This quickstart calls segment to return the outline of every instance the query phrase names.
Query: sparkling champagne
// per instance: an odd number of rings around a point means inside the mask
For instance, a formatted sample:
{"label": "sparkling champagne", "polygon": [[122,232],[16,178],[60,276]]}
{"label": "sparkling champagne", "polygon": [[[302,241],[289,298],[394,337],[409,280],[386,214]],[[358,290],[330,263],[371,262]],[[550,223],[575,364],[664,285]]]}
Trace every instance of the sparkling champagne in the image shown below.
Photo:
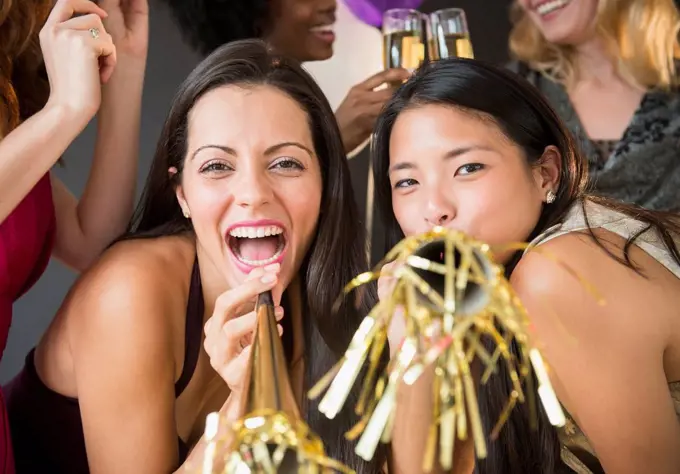
{"label": "sparkling champagne", "polygon": [[396,68],[400,67],[408,70],[413,71],[421,65],[424,59],[425,53],[425,46],[419,33],[415,31],[394,31],[383,35],[384,45],[384,65],[385,69]]}
{"label": "sparkling champagne", "polygon": [[472,59],[474,56],[471,40],[468,34],[454,33],[447,34],[439,34],[435,39],[435,47],[433,53],[434,59],[452,58],[453,57],[468,58]]}

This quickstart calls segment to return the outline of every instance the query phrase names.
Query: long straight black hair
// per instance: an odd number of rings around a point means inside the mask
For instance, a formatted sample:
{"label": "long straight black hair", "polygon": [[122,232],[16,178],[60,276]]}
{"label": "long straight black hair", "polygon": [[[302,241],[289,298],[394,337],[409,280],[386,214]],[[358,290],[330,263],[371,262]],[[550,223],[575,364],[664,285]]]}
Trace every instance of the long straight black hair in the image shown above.
{"label": "long straight black hair", "polygon": [[[300,269],[305,339],[306,385],[307,389],[331,368],[346,348],[361,319],[375,302],[377,297],[374,287],[367,291],[358,306],[353,301],[334,312],[334,303],[342,293],[344,285],[367,268],[364,249],[365,239],[360,225],[358,208],[353,196],[349,172],[339,129],[332,110],[322,91],[308,73],[296,62],[275,54],[261,40],[243,40],[230,43],[217,49],[199,64],[179,88],[161,133],[148,179],[129,231],[122,239],[149,238],[192,232],[190,220],[184,218],[175,194],[175,187],[179,182],[187,152],[188,115],[194,105],[203,95],[216,88],[230,85],[275,87],[296,101],[306,112],[321,170],[323,187],[319,219],[313,241]],[[343,435],[359,420],[352,410],[359,396],[356,387],[340,414],[333,421],[318,413],[316,402],[306,401],[304,409],[306,419],[313,431],[321,437],[330,456],[346,464],[362,474],[374,474],[380,472],[385,459],[383,446],[371,462],[364,462],[354,453],[355,443],[347,441]],[[171,177],[167,171],[174,166],[179,172]],[[290,349],[291,345],[284,336],[284,347]],[[289,328],[283,332],[290,337],[293,333]],[[284,292],[283,305],[288,300]]]}
{"label": "long straight black hair", "polygon": [[[372,143],[372,161],[375,183],[375,201],[377,214],[382,220],[386,233],[386,251],[405,237],[392,210],[391,187],[388,174],[389,162],[389,143],[393,126],[399,114],[410,108],[431,104],[442,105],[474,111],[491,118],[509,139],[522,149],[528,166],[536,165],[549,145],[557,147],[561,155],[561,173],[555,202],[544,207],[528,241],[564,220],[573,205],[582,205],[585,214],[586,198],[647,223],[646,228],[628,240],[622,256],[615,255],[599,241],[590,228],[590,235],[603,250],[622,264],[635,269],[629,257],[629,250],[639,236],[651,227],[657,231],[678,263],[680,257],[671,235],[680,235],[680,228],[674,216],[588,195],[587,161],[579,152],[570,133],[539,91],[523,78],[507,70],[476,60],[452,58],[425,64],[402,86],[384,108],[377,122]],[[519,404],[513,411],[508,424],[503,428],[497,441],[489,444],[488,458],[477,463],[476,471],[481,474],[551,474],[568,470],[561,462],[558,436],[540,407],[538,430],[530,429],[528,406]],[[511,385],[504,366],[499,376],[491,377],[487,385],[478,391],[485,431],[490,432],[511,392]],[[506,266],[506,277],[510,275],[522,255],[519,251]]]}

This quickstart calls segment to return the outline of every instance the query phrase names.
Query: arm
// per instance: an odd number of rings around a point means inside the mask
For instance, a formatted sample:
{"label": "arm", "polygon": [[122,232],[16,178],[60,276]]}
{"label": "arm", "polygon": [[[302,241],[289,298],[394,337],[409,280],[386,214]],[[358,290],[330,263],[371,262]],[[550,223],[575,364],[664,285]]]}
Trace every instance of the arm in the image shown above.
{"label": "arm", "polygon": [[537,253],[530,253],[521,259],[510,280],[529,313],[540,345],[551,367],[554,384],[561,401],[590,440],[605,470],[621,474],[645,472],[672,473],[680,471],[680,429],[669,392],[663,366],[663,351],[668,331],[659,307],[665,306],[651,289],[660,282],[643,279],[608,256],[585,236],[570,234],[544,244],[547,250],[569,265],[578,274],[596,288],[607,301],[602,307],[579,281],[549,259]]}
{"label": "arm", "polygon": [[138,260],[104,265],[94,270],[93,280],[78,289],[79,294],[69,311],[74,317],[69,323],[69,340],[72,354],[86,447],[90,469],[93,474],[129,472],[148,473],[170,473],[178,464],[178,438],[175,420],[175,360],[168,314],[177,309],[167,291],[154,284],[159,278],[148,265],[140,265]]}
{"label": "arm", "polygon": [[[4,220],[57,161],[69,145],[88,123],[98,108],[100,98],[99,81],[108,79],[109,72],[115,61],[115,48],[106,34],[96,39],[85,39],[83,31],[91,27],[101,28],[101,19],[106,13],[93,3],[85,0],[58,0],[40,33],[40,41],[46,67],[50,81],[50,97],[46,106],[0,141],[0,189],[2,193],[0,200],[0,223]],[[75,13],[84,14],[76,18],[72,18]]]}
{"label": "arm", "polygon": [[[428,367],[412,386],[402,383],[398,389],[395,420],[392,432],[391,448],[388,463],[388,474],[406,474],[421,472],[433,413],[433,397],[432,388],[434,381],[434,370]],[[464,441],[456,440],[451,474],[472,474],[475,464],[475,456],[472,437]],[[397,314],[392,318],[388,333],[390,358],[393,358],[406,332],[406,324],[402,314]],[[395,280],[388,274],[395,270],[396,262],[392,262],[385,265],[382,270],[386,272],[378,281],[378,293],[381,300],[392,290]],[[440,474],[444,472],[436,455],[431,474]]]}
{"label": "arm", "polygon": [[103,87],[101,108],[97,118],[98,127],[94,158],[86,187],[80,200],[76,199],[58,179],[52,178],[57,227],[54,254],[67,265],[79,270],[87,268],[111,242],[125,231],[133,210],[138,164],[141,105],[145,61],[127,59],[119,56],[116,68],[108,84]]}
{"label": "arm", "polygon": [[0,201],[0,223],[5,219],[58,160],[70,144],[85,127],[90,117],[63,106],[47,106],[27,120],[0,141],[0,187],[2,194]]}
{"label": "arm", "polygon": [[[433,413],[432,392],[432,386],[434,378],[434,371],[430,369],[424,372],[412,386],[408,386],[402,383],[398,390],[396,413],[393,430],[393,438],[391,444],[391,459],[389,459],[389,474],[407,474],[421,472],[426,449],[426,445]],[[456,440],[451,474],[473,474],[475,463],[474,447],[471,436],[465,441]],[[437,454],[431,474],[441,474],[445,472],[440,465]]]}

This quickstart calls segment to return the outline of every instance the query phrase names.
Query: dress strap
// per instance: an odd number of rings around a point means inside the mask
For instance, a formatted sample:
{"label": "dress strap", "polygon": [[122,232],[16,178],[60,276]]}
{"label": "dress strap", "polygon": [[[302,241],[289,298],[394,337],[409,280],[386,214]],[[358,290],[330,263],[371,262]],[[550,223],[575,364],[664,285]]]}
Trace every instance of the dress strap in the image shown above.
{"label": "dress strap", "polygon": [[186,313],[185,334],[185,353],[182,372],[178,380],[175,385],[175,396],[179,397],[191,380],[197,364],[201,348],[203,326],[204,304],[199,268],[197,258],[193,266],[188,300]]}

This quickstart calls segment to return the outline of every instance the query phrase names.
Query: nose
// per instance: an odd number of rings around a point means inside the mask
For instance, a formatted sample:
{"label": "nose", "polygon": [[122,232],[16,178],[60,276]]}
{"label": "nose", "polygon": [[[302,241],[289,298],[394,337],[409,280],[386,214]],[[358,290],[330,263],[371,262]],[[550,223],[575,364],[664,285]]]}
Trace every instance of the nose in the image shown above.
{"label": "nose", "polygon": [[425,214],[425,220],[429,226],[445,226],[453,220],[455,216],[455,206],[439,190],[435,190],[430,193],[427,199]]}
{"label": "nose", "polygon": [[255,169],[248,169],[240,172],[231,183],[236,202],[240,207],[255,208],[271,202],[273,194],[273,188],[265,172]]}

